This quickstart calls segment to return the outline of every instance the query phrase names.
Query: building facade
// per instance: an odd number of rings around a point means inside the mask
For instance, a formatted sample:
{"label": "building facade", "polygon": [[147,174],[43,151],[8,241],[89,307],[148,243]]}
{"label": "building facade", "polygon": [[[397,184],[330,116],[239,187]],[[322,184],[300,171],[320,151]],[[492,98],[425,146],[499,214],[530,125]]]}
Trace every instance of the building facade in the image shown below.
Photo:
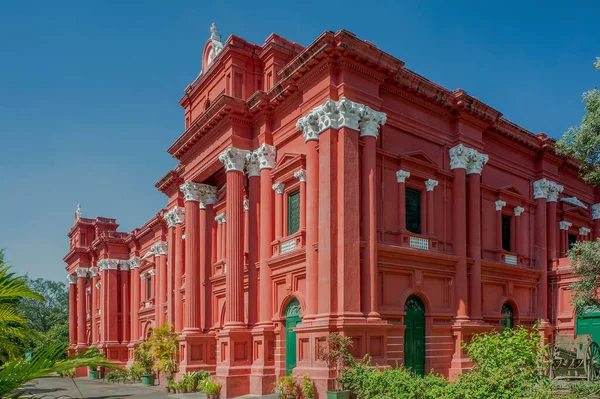
{"label": "building facade", "polygon": [[503,118],[501,113],[461,90],[450,91],[405,68],[404,63],[347,31],[325,32],[306,48],[273,34],[261,46],[232,35],[223,44],[214,26],[204,49],[201,75],[187,88],[180,103],[184,110],[185,130],[167,151],[180,163],[155,184],[167,196],[166,206],[140,228],[120,233],[115,218],[84,218],[78,208],[70,234],[70,249],[65,258],[70,286],[70,338],[73,350],[94,345],[121,364],[131,363],[133,349],[157,327],[169,322],[180,335],[180,372],[208,369],[223,383],[223,397],[270,393],[278,375],[310,373],[321,395],[331,380],[326,365],[317,358],[318,349],[328,333],[338,331],[353,338],[353,355],[370,354],[378,365],[402,363],[422,373],[431,369],[451,377],[468,369],[471,363],[459,346],[474,333],[541,320],[545,335],[576,333],[567,287],[571,278],[565,253],[573,241],[597,239],[600,227],[600,196],[579,178],[576,162],[556,155],[553,140],[542,134],[533,134]]}

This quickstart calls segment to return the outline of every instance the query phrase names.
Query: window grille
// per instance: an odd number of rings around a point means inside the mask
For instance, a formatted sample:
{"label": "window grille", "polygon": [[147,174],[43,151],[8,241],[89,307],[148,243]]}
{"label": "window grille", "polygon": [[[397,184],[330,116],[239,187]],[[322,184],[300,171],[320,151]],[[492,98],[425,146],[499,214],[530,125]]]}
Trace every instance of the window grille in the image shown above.
{"label": "window grille", "polygon": [[300,226],[300,194],[299,190],[289,194],[288,197],[288,235],[292,235],[298,231]]}
{"label": "window grille", "polygon": [[410,237],[409,242],[411,248],[426,250],[430,249],[429,248],[429,240],[423,238],[415,237]]}

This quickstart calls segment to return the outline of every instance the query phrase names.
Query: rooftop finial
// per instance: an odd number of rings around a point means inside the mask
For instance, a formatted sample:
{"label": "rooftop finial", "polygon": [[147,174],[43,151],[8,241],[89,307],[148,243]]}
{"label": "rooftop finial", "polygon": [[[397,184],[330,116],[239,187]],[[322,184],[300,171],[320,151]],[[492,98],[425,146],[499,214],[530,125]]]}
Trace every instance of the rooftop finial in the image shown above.
{"label": "rooftop finial", "polygon": [[75,212],[75,221],[79,220],[81,218],[82,214],[82,208],[80,204],[78,202],[77,208]]}
{"label": "rooftop finial", "polygon": [[211,39],[214,40],[220,41],[221,39],[221,38],[218,34],[217,28],[214,22],[213,22],[210,28],[211,34]]}

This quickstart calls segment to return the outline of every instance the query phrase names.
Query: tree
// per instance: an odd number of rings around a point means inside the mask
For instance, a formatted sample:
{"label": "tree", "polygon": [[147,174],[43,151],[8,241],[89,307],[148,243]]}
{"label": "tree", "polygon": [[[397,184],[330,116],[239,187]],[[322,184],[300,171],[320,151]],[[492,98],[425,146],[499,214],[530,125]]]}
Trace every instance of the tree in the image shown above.
{"label": "tree", "polygon": [[[583,100],[586,112],[580,125],[570,128],[556,144],[556,149],[559,154],[571,156],[579,162],[580,174],[584,181],[594,186],[600,186],[600,90],[596,89],[592,89],[583,94]],[[600,70],[600,56],[594,64],[595,69]]]}
{"label": "tree", "polygon": [[28,324],[31,330],[43,333],[47,333],[52,327],[58,324],[66,324],[68,320],[68,291],[66,284],[40,278],[36,279],[28,279],[27,284],[32,290],[45,298],[45,302],[30,298],[23,298],[19,303],[19,308],[22,314],[27,318]]}

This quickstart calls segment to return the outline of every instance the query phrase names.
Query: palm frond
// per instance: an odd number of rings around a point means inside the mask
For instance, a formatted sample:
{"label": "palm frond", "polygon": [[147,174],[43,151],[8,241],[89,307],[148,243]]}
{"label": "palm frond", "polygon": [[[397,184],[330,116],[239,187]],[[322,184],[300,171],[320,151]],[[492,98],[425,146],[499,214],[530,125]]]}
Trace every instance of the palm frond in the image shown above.
{"label": "palm frond", "polygon": [[0,323],[10,322],[19,323],[25,323],[26,321],[21,315],[17,308],[12,304],[4,304],[0,303]]}
{"label": "palm frond", "polygon": [[10,267],[4,265],[0,265],[0,301],[19,299],[23,297],[35,299],[43,301],[45,300],[42,296],[32,291],[26,283],[26,278],[22,276],[15,276],[15,274],[10,272]]}
{"label": "palm frond", "polygon": [[34,379],[39,378],[46,377],[53,373],[61,372],[75,368],[82,367],[93,367],[104,366],[114,368],[118,368],[104,357],[100,355],[91,357],[85,353],[75,353],[70,356],[64,361],[57,361],[64,353],[67,349],[67,345],[55,345],[44,348],[34,355],[32,359],[28,361],[22,359],[10,361],[4,364],[0,368],[0,397],[9,393],[26,383]]}

